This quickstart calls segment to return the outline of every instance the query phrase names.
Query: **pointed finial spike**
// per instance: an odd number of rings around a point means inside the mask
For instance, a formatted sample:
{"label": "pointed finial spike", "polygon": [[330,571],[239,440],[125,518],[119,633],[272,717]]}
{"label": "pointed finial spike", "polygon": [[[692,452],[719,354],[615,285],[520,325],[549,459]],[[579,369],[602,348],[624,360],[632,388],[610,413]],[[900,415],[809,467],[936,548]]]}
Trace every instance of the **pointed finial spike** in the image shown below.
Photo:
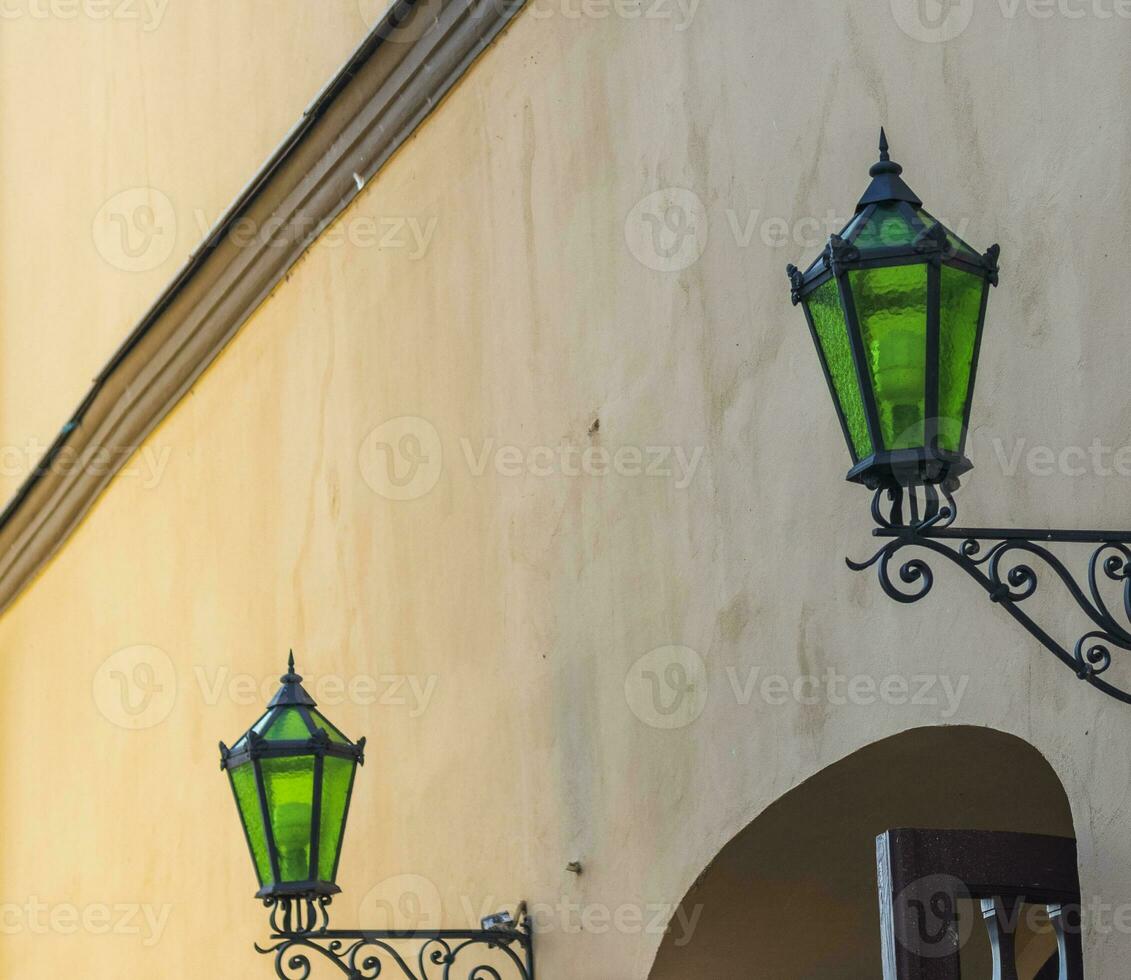
{"label": "pointed finial spike", "polygon": [[289,660],[288,662],[289,672],[293,674],[295,670],[295,662],[293,648],[289,653]]}
{"label": "pointed finial spike", "polygon": [[[890,175],[899,176],[902,172],[902,167],[890,159],[889,146],[885,128],[881,127],[879,146],[880,158],[869,170],[870,175],[874,178]],[[891,193],[891,188],[885,188],[882,193]],[[905,187],[903,193],[911,194]],[[874,198],[879,201],[882,198]]]}

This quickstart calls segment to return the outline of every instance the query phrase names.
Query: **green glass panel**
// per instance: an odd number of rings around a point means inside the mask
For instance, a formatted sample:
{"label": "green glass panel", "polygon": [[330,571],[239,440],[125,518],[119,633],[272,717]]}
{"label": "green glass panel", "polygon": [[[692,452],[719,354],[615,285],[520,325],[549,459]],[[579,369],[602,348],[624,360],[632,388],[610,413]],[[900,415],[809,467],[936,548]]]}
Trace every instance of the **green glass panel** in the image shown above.
{"label": "green glass panel", "polygon": [[872,454],[873,449],[868,430],[864,406],[860,390],[836,280],[831,279],[813,292],[805,302],[820,344],[825,365],[831,379],[851,439],[854,458],[858,461]]}
{"label": "green glass panel", "polygon": [[271,867],[261,806],[253,764],[248,763],[230,772],[230,776],[243,823],[248,837],[257,874],[261,886],[273,883]]}
{"label": "green glass panel", "polygon": [[353,760],[327,756],[324,761],[322,796],[322,815],[319,845],[319,879],[331,883],[341,845],[347,804],[356,766]]}
{"label": "green glass panel", "polygon": [[869,367],[880,424],[880,434],[886,449],[893,450],[924,446],[926,346],[927,267],[924,263],[864,270],[853,270],[848,274]]}
{"label": "green glass panel", "polygon": [[[272,712],[268,711],[257,720],[250,730],[262,736],[272,718]],[[234,745],[232,751],[235,752],[241,751],[247,747],[248,735],[244,734]]]}
{"label": "green glass panel", "polygon": [[[975,250],[944,225],[943,229],[946,234],[948,242],[956,257],[961,258],[967,261],[980,262],[982,258]],[[926,229],[929,230],[940,222],[924,210],[920,210],[918,214]]]}
{"label": "green glass panel", "polygon": [[260,759],[263,774],[269,816],[278,857],[281,882],[307,881],[310,877],[310,856],[313,791],[314,757],[309,755]]}
{"label": "green glass panel", "polygon": [[942,449],[957,452],[961,446],[962,430],[966,422],[964,418],[983,296],[987,285],[984,279],[944,265],[941,270],[940,299],[939,430],[939,444]]}
{"label": "green glass panel", "polygon": [[841,237],[847,240],[851,240],[864,225],[867,213],[865,209],[854,216],[853,218],[841,233]]}
{"label": "green glass panel", "polygon": [[[858,248],[863,250],[911,245],[918,236],[919,232],[905,217],[898,204],[878,205],[867,221],[862,224],[855,220],[849,227],[849,240]],[[858,226],[860,230],[852,238],[854,226]]]}
{"label": "green glass panel", "polygon": [[316,710],[310,710],[311,718],[316,727],[324,731],[332,742],[339,744],[350,744],[348,739],[332,724]]}
{"label": "green glass panel", "polygon": [[310,738],[311,733],[300,711],[295,708],[287,708],[279,714],[264,736],[268,741],[304,741]]}

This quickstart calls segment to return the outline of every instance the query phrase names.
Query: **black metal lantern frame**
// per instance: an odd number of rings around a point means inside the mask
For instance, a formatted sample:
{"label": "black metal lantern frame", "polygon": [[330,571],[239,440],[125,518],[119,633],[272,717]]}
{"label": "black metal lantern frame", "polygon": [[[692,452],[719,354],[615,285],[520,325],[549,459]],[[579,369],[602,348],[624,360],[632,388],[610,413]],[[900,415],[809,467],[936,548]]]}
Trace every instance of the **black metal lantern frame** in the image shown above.
{"label": "black metal lantern frame", "polygon": [[[322,808],[322,793],[325,759],[333,756],[364,766],[365,737],[356,744],[340,744],[332,741],[325,731],[316,726],[306,705],[301,702],[280,702],[278,696],[271,706],[293,705],[303,718],[310,731],[309,739],[270,741],[252,729],[235,749],[230,751],[221,743],[222,768],[233,770],[250,763],[254,768],[258,798],[262,814],[273,883],[262,887],[255,897],[268,901],[288,897],[331,896],[341,891],[332,881],[336,876],[340,853],[333,859],[333,871],[328,882],[320,878],[319,873]],[[313,756],[313,795],[311,812],[309,877],[306,881],[281,883],[279,850],[276,845],[273,825],[268,813],[268,795],[260,762],[267,759],[281,759],[302,756]],[[351,775],[340,833],[344,836],[345,820],[352,798],[354,780]],[[254,857],[250,834],[245,823],[245,837]]]}
{"label": "black metal lantern frame", "polygon": [[[856,216],[840,234],[831,235],[827,246],[805,272],[788,265],[792,302],[803,307],[814,345],[821,354],[822,368],[846,442],[855,460],[846,478],[873,489],[917,483],[938,484],[969,471],[973,466],[964,453],[990,288],[998,286],[1000,247],[996,244],[980,256],[945,227],[922,212],[922,201],[901,178],[902,166],[891,160],[886,135],[881,129],[879,161],[870,169],[872,181],[857,205]],[[921,444],[911,448],[893,448],[886,446],[859,310],[849,276],[853,272],[914,266],[926,265],[925,325],[923,374],[924,412]],[[984,281],[962,416],[959,446],[953,451],[940,446],[940,387],[942,275],[945,266]],[[835,280],[872,449],[866,457],[857,458],[844,408],[825,356],[808,300],[818,289]],[[851,241],[881,216],[881,208],[898,215],[915,234],[913,238],[898,244],[862,249]]]}
{"label": "black metal lantern frame", "polygon": [[330,896],[340,891],[335,882],[357,769],[364,764],[365,738],[353,743],[320,712],[295,669],[293,650],[279,689],[260,719],[230,749],[220,742],[221,769],[227,771],[249,849],[261,886],[256,896],[266,900],[291,896]]}
{"label": "black metal lantern frame", "polygon": [[[927,324],[925,446],[912,449],[876,449],[870,456],[855,463],[848,475],[849,481],[862,483],[872,489],[899,484],[902,477],[892,475],[902,472],[913,474],[921,482],[931,484],[944,482],[949,476],[960,476],[973,467],[965,452],[965,445],[989,290],[983,296],[968,394],[964,410],[961,447],[954,453],[938,446],[939,399],[938,356],[940,341],[939,317],[941,268],[946,266],[984,277],[989,285],[998,286],[1000,246],[993,245],[977,266],[961,257],[951,246],[941,225],[922,229],[921,237],[910,247],[891,247],[865,259],[856,247],[834,234],[815,267],[804,274],[792,267],[794,303],[798,304],[830,280],[835,279],[848,322],[852,351],[862,392],[869,433],[874,447],[883,445],[875,394],[866,376],[859,317],[851,290],[847,286],[847,273],[854,271],[927,263]],[[847,441],[851,439],[844,413],[834,396],[840,425]],[[900,208],[907,220],[919,224],[914,211],[907,203]],[[814,342],[819,343],[811,314],[805,312]],[[862,215],[864,221],[870,220],[877,206],[872,204]],[[833,381],[824,366],[825,380],[833,392]]]}
{"label": "black metal lantern frame", "polygon": [[[1081,680],[1120,702],[1131,704],[1131,690],[1109,677],[1117,651],[1131,652],[1131,531],[1069,530],[956,526],[958,510],[954,497],[961,476],[971,469],[965,446],[990,287],[999,284],[999,248],[995,245],[978,259],[969,246],[956,250],[954,237],[938,224],[924,228],[912,243],[888,250],[869,249],[866,256],[849,241],[882,202],[912,224],[922,203],[900,178],[902,168],[890,161],[886,137],[881,133],[881,161],[870,170],[874,181],[859,204],[857,216],[804,273],[792,265],[787,268],[794,305],[802,303],[854,464],[847,478],[873,489],[874,535],[887,541],[868,561],[847,563],[855,571],[876,567],[884,594],[901,603],[917,603],[932,591],[935,579],[927,558],[939,555],[963,570],[1018,623]],[[853,295],[845,280],[852,270],[924,262],[928,260],[926,383],[922,446],[892,453],[884,450],[873,391],[865,352]],[[942,451],[937,444],[939,405],[939,271],[947,265],[984,278],[985,284],[971,359],[958,453]],[[831,280],[836,281],[874,454],[861,460],[853,450],[853,439],[806,300]],[[1059,639],[1029,612],[1042,579],[1034,566],[1040,563],[1061,583],[1091,626],[1079,638]],[[1089,546],[1091,550],[1082,574],[1070,567],[1047,546]],[[897,564],[897,557],[909,547],[928,553]]]}

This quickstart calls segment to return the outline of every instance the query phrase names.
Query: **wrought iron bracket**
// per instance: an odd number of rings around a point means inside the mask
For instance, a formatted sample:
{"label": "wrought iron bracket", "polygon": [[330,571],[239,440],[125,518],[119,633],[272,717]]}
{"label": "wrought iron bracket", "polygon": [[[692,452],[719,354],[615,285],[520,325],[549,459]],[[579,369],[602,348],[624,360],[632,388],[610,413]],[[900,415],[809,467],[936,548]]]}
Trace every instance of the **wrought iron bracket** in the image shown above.
{"label": "wrought iron bracket", "polygon": [[[890,598],[902,603],[915,603],[926,597],[934,586],[934,574],[925,557],[911,557],[898,567],[893,579],[894,559],[906,548],[917,548],[939,555],[963,570],[984,589],[991,601],[998,604],[1083,681],[1123,703],[1131,704],[1131,693],[1107,678],[1115,660],[1113,650],[1131,651],[1131,531],[1052,530],[956,527],[957,507],[950,486],[901,488],[877,490],[872,507],[876,537],[890,539],[867,562],[846,561],[855,572],[877,566],[881,587]],[[1041,562],[1064,587],[1093,627],[1072,644],[1064,644],[1036,622],[1024,604],[1034,596],[1041,581],[1030,561],[1034,558]],[[1092,546],[1085,576],[1078,576],[1046,546],[1050,544]],[[1118,619],[1100,586],[1122,593]]]}
{"label": "wrought iron bracket", "polygon": [[535,980],[533,927],[524,902],[519,906],[514,927],[454,930],[330,930],[329,925],[330,896],[266,899],[264,904],[271,909],[272,934],[267,945],[254,947],[259,953],[274,956],[276,975],[282,980],[308,980],[313,974],[313,962],[331,965],[349,980],[364,980],[400,976],[408,980],[499,980]]}

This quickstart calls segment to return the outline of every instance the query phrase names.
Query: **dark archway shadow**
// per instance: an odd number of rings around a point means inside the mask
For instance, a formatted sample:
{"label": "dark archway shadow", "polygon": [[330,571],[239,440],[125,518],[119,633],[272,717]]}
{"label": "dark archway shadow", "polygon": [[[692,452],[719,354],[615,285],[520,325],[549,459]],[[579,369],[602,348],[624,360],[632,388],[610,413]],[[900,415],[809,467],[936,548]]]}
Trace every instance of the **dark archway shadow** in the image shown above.
{"label": "dark archway shadow", "polygon": [[[720,852],[685,897],[656,958],[649,980],[720,980],[732,978],[765,978],[775,980],[880,980],[882,973],[875,861],[875,836],[894,827],[1009,831],[1075,837],[1069,801],[1057,775],[1036,749],[1017,737],[980,727],[940,727],[913,730],[874,744],[825,769],[771,805]],[[1039,932],[1020,940],[1022,980],[1034,980],[1055,948],[1050,935]],[[988,941],[979,925],[963,949],[963,977],[991,977]]]}

